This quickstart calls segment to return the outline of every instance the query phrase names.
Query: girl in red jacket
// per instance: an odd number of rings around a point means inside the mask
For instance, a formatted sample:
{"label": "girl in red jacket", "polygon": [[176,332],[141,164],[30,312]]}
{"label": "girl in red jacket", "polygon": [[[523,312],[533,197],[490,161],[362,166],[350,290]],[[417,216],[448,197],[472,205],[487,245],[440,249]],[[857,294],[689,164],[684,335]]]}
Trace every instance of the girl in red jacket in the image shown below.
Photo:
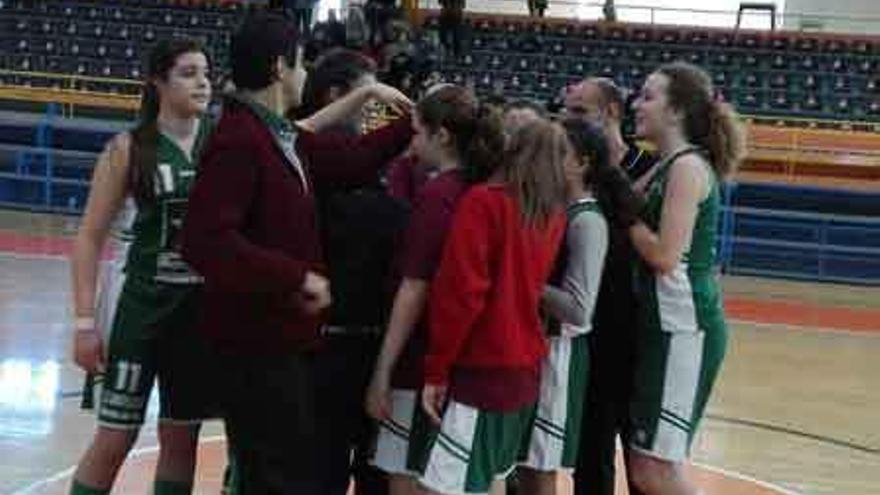
{"label": "girl in red jacket", "polygon": [[542,290],[553,266],[564,228],[565,181],[563,163],[572,154],[562,127],[542,119],[526,124],[512,134],[503,163],[487,184],[473,186],[459,202],[438,271],[432,284],[429,302],[429,341],[424,367],[423,408],[431,424],[415,425],[412,443],[420,442],[420,483],[432,493],[503,493],[505,478],[515,466],[539,392],[541,360],[548,350],[538,311]]}
{"label": "girl in red jacket", "polygon": [[484,181],[504,152],[504,138],[500,116],[478,102],[473,93],[460,86],[446,85],[433,90],[419,102],[413,117],[414,136],[412,148],[420,163],[438,170],[438,174],[421,188],[415,199],[398,265],[401,279],[396,295],[387,331],[367,395],[366,406],[370,415],[380,421],[380,430],[373,464],[389,474],[391,495],[415,493],[417,488],[413,474],[418,467],[414,466],[410,440],[415,413],[419,412],[418,392],[423,382],[421,367],[427,339],[427,306],[430,282],[438,268],[454,211],[470,183]]}

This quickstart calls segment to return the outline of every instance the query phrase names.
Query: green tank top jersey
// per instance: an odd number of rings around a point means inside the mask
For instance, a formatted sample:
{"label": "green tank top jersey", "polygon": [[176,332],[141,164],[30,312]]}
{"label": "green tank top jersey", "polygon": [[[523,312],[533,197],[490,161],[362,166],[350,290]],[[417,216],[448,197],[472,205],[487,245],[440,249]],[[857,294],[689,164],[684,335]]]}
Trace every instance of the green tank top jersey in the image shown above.
{"label": "green tank top jersey", "polygon": [[205,118],[200,124],[190,160],[174,141],[160,133],[157,149],[157,162],[155,182],[155,201],[147,205],[138,205],[129,226],[121,232],[120,240],[127,243],[124,272],[130,275],[160,283],[177,284],[197,284],[202,280],[182,259],[179,248],[179,235],[185,215],[189,194],[195,178],[199,153],[211,127]]}
{"label": "green tank top jersey", "polygon": [[[707,167],[710,179],[710,189],[708,195],[699,205],[691,240],[676,268],[666,275],[659,276],[643,262],[639,263],[637,285],[648,310],[646,323],[650,326],[657,326],[667,331],[710,330],[723,329],[724,323],[720,289],[715,268],[717,260],[716,241],[721,202],[719,184],[714,170]],[[665,161],[650,182],[646,196],[645,221],[655,232],[659,231],[667,181],[672,163],[679,157],[688,153],[700,152],[695,148],[689,148],[673,155]]]}

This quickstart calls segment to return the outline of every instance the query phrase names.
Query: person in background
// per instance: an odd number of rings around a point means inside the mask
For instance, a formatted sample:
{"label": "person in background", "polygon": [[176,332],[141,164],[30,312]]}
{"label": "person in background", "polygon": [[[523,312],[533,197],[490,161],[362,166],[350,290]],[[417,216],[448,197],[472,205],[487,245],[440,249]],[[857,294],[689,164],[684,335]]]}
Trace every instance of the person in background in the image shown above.
{"label": "person in background", "polygon": [[464,33],[464,18],[465,0],[439,0],[441,8],[440,17],[440,33],[440,42],[447,53],[452,56],[458,56],[462,54],[462,45]]}
{"label": "person in background", "polygon": [[512,136],[520,127],[531,122],[545,117],[546,111],[538,104],[529,100],[515,100],[505,104],[504,109],[505,131]]}
{"label": "person in background", "polygon": [[[385,475],[369,465],[375,434],[375,424],[365,413],[362,407],[365,392],[381,340],[381,336],[391,303],[387,288],[396,241],[406,222],[406,207],[387,193],[380,180],[379,170],[372,179],[355,187],[340,187],[332,183],[316,189],[321,236],[333,300],[322,329],[323,343],[317,355],[315,376],[318,433],[321,439],[317,450],[321,458],[322,494],[346,494],[350,479],[354,478],[356,494],[380,495],[388,492]],[[305,84],[302,107],[307,114],[331,104],[361,88],[375,84],[375,63],[363,54],[346,49],[333,49],[323,54],[313,65]],[[363,133],[363,113],[358,113],[326,132],[357,136]]]}
{"label": "person in background", "polygon": [[545,12],[548,6],[548,0],[528,0],[529,16],[534,17],[544,17]]}
{"label": "person in background", "polygon": [[[635,255],[625,226],[611,225],[609,249],[593,321],[594,331],[587,335],[592,371],[587,387],[587,404],[584,410],[583,427],[577,466],[574,473],[575,491],[577,495],[599,494],[613,495],[615,486],[615,462],[616,440],[625,430],[631,397],[637,329],[637,302],[631,275]],[[566,118],[584,121],[602,129],[606,139],[610,164],[624,172],[631,181],[639,180],[656,161],[653,156],[625,140],[622,133],[622,121],[626,110],[624,93],[612,80],[604,78],[588,78],[570,88],[566,95],[564,111]],[[637,492],[637,487],[631,487],[631,492]]]}
{"label": "person in background", "polygon": [[300,34],[303,38],[307,38],[310,34],[313,20],[313,15],[317,0],[286,0],[286,9],[291,17],[294,27]]}

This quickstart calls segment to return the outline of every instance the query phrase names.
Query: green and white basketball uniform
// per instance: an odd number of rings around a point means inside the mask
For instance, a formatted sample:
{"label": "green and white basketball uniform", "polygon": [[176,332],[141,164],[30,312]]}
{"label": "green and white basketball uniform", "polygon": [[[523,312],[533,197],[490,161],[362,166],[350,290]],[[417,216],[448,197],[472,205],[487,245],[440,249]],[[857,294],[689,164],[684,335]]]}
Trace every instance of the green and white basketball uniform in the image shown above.
{"label": "green and white basketball uniform", "polygon": [[[547,327],[559,327],[559,332],[549,328],[548,348],[549,352],[542,365],[540,396],[535,408],[535,415],[529,436],[528,446],[520,465],[538,471],[573,470],[576,466],[580,442],[583,415],[590,370],[589,352],[587,335],[591,329],[591,324],[581,328],[551,320]],[[568,208],[569,231],[566,237],[571,236],[573,222],[579,215],[595,215],[603,229],[605,237],[594,235],[589,239],[597,244],[586,248],[596,251],[603,260],[607,247],[607,224],[595,199],[591,198],[577,202]],[[597,292],[602,273],[602,262],[597,265],[596,273],[590,274]],[[584,285],[583,274],[576,274],[578,285]],[[595,306],[595,298],[587,303],[590,314]],[[576,289],[583,294],[589,293],[589,289],[581,286]],[[560,251],[566,256],[572,251],[568,249]],[[578,266],[576,270],[582,270],[586,266]],[[592,321],[589,314],[586,321]]]}
{"label": "green and white basketball uniform", "polygon": [[375,452],[371,461],[372,465],[389,474],[400,475],[418,476],[418,462],[411,453],[410,446],[414,425],[424,419],[416,417],[422,414],[418,390],[392,389],[391,394],[392,405],[390,418],[379,422],[379,429]]}
{"label": "green and white basketball uniform", "polygon": [[435,492],[453,495],[488,493],[494,480],[505,480],[513,471],[524,447],[525,439],[534,410],[532,405],[511,412],[488,412],[450,400],[444,412],[440,429],[432,424],[419,406],[416,413],[411,436],[409,459],[419,475],[419,483]]}
{"label": "green and white basketball uniform", "polygon": [[576,466],[581,431],[586,388],[589,377],[589,352],[586,334],[576,337],[549,337],[549,353],[542,365],[541,385],[539,401],[535,408],[534,418],[528,438],[528,448],[520,465],[539,471],[573,470]]}
{"label": "green and white basketball uniform", "polygon": [[[164,420],[196,422],[208,414],[207,384],[210,378],[210,359],[200,339],[194,333],[197,291],[201,280],[180,257],[177,241],[185,214],[188,195],[196,174],[196,166],[174,142],[160,134],[157,149],[156,199],[152,204],[138,206],[130,196],[116,220],[113,236],[113,258],[104,268],[96,311],[96,325],[105,333],[106,369],[101,379],[98,418],[102,425],[117,428],[138,428],[142,423],[154,380],[158,377],[161,403],[160,417]],[[208,126],[203,121],[196,143],[194,157],[208,131]]]}
{"label": "green and white basketball uniform", "polygon": [[[716,266],[715,240],[720,210],[720,195],[718,181],[713,170],[708,168],[711,183],[709,194],[699,205],[690,245],[674,270],[662,276],[640,261],[636,269],[636,285],[639,296],[641,320],[635,356],[635,381],[630,410],[631,426],[626,438],[634,450],[668,461],[681,462],[688,457],[691,444],[725,353],[727,336]],[[683,154],[699,152],[692,147],[674,155],[661,165],[648,187],[646,212],[648,224],[656,231],[659,225],[670,164]]]}

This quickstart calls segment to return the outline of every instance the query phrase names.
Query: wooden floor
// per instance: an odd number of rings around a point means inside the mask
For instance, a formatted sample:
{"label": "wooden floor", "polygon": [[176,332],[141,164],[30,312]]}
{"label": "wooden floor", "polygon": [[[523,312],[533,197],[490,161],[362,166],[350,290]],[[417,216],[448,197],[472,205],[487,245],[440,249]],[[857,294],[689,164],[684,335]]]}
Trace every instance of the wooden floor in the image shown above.
{"label": "wooden floor", "polygon": [[[797,283],[745,278],[727,278],[724,282],[732,328],[729,354],[694,448],[694,471],[707,495],[777,493],[864,495],[880,493],[880,368],[874,360],[880,358],[880,289]],[[0,494],[64,494],[70,471],[93,433],[93,417],[79,410],[78,391],[82,376],[69,360],[69,338],[68,241],[64,237],[76,228],[72,219],[0,212]],[[216,423],[204,428],[197,493],[215,494],[224,462],[222,428]],[[146,427],[116,493],[145,493],[156,452],[155,428]]]}

